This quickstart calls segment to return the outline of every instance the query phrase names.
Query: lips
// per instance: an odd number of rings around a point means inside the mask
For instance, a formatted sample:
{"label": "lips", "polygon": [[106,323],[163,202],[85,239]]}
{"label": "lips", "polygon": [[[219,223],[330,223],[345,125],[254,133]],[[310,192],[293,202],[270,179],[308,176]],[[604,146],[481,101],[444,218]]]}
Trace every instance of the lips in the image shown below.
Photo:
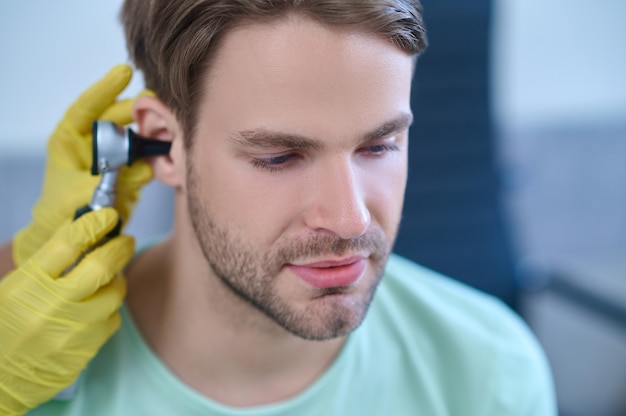
{"label": "lips", "polygon": [[287,267],[306,283],[316,288],[326,288],[348,286],[356,282],[363,273],[366,266],[366,258],[359,256],[341,260],[332,260],[316,262],[303,265],[298,265],[288,264]]}

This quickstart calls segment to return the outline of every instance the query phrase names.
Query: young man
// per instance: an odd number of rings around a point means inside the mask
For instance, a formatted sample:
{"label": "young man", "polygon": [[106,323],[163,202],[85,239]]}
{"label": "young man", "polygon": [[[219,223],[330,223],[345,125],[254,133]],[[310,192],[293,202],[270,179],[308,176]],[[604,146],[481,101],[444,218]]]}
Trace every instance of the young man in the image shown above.
{"label": "young man", "polygon": [[556,413],[549,371],[537,343],[522,322],[497,301],[391,254],[400,218],[407,172],[408,129],[412,119],[409,97],[416,56],[426,47],[420,7],[416,0],[252,0],[244,1],[222,0],[128,0],[121,11],[130,53],[157,97],[140,97],[133,111],[141,135],[172,142],[171,154],[151,161],[155,178],[175,188],[175,221],[171,237],[139,254],[127,270],[128,298],[122,309],[122,326],[84,371],[74,398],[64,401],[54,400],[34,410],[32,415],[129,414],[242,415],[552,415]]}

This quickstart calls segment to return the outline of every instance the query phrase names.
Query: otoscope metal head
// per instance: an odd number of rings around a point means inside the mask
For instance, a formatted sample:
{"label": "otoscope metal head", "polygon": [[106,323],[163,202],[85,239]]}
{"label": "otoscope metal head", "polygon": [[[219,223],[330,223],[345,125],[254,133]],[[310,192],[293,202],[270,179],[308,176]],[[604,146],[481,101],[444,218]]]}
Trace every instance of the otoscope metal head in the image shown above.
{"label": "otoscope metal head", "polygon": [[171,147],[171,143],[142,137],[127,127],[119,126],[109,121],[97,120],[92,124],[93,152],[92,169],[91,171],[92,175],[96,175],[117,170],[126,165],[129,166],[137,160],[144,157],[168,154]]}
{"label": "otoscope metal head", "polygon": [[111,122],[103,121],[95,121],[92,126],[93,149],[92,170],[92,175],[97,175],[109,171],[116,170],[123,166],[128,164],[128,154],[130,141],[126,129]]}

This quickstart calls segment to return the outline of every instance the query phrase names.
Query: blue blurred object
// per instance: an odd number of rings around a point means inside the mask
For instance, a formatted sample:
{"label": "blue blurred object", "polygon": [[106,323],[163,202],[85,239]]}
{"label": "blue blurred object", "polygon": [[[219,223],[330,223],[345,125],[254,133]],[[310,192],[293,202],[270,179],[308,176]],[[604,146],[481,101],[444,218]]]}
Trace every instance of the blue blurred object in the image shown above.
{"label": "blue blurred object", "polygon": [[412,93],[412,105],[416,120],[410,132],[409,178],[402,223],[396,246],[397,252],[422,264],[501,298],[513,308],[517,307],[518,292],[514,275],[514,259],[500,194],[500,174],[496,167],[496,151],[490,107],[489,56],[490,50],[491,0],[484,0],[439,2],[434,0],[423,0],[429,43],[429,48],[419,60]]}

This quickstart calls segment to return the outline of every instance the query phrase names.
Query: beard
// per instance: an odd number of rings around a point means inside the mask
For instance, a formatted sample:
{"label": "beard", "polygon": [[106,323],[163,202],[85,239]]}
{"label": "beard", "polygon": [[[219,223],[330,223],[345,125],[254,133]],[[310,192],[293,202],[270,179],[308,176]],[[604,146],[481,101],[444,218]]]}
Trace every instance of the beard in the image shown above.
{"label": "beard", "polygon": [[[279,240],[272,245],[266,253],[262,253],[254,246],[254,235],[246,240],[236,235],[226,226],[220,224],[209,212],[208,205],[202,196],[195,172],[191,163],[187,175],[187,200],[190,218],[197,240],[207,263],[213,272],[232,293],[253,306],[282,328],[301,338],[311,340],[326,340],[346,335],[358,327],[363,320],[382,276],[393,242],[393,238],[387,238],[381,229],[373,229],[356,238],[343,239],[326,234],[311,235],[305,238]],[[358,284],[362,287],[356,289],[352,286],[334,287],[323,289],[311,288],[310,296],[304,307],[295,305],[288,297],[279,295],[277,277],[285,265],[304,258],[341,257],[356,253],[370,253],[366,270],[372,276],[362,276]]]}

